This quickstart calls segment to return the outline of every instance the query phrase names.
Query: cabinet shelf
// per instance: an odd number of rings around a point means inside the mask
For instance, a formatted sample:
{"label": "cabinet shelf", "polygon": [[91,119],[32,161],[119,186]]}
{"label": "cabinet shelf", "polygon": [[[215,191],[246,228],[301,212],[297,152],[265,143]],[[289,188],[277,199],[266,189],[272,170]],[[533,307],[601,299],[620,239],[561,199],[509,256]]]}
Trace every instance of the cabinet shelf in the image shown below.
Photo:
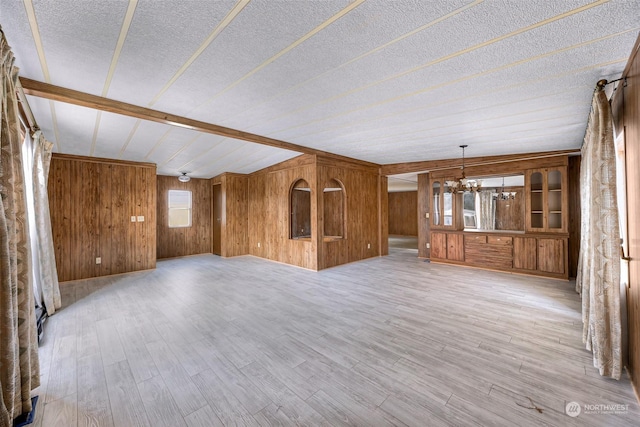
{"label": "cabinet shelf", "polygon": [[560,167],[533,169],[528,170],[526,175],[525,184],[527,189],[526,200],[526,229],[538,232],[542,231],[551,232],[566,232],[567,224],[567,187],[566,166],[558,166]]}

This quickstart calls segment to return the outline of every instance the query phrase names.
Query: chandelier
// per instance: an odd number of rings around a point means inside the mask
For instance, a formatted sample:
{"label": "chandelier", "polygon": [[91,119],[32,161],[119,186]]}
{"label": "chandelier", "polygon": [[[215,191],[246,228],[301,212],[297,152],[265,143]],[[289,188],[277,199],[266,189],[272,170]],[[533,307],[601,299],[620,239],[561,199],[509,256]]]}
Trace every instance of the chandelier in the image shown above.
{"label": "chandelier", "polygon": [[465,173],[465,163],[464,165],[465,156],[464,155],[465,149],[469,145],[461,145],[458,147],[462,148],[462,176],[458,181],[453,180],[445,181],[445,183],[448,188],[449,192],[454,193],[463,192],[467,191],[476,192],[481,189],[481,181],[473,179],[467,179]]}
{"label": "chandelier", "polygon": [[502,177],[502,187],[500,192],[496,191],[496,192],[492,194],[495,199],[500,200],[511,200],[515,199],[517,193],[515,192],[516,191],[512,192],[505,191],[504,186],[505,179],[506,178]]}

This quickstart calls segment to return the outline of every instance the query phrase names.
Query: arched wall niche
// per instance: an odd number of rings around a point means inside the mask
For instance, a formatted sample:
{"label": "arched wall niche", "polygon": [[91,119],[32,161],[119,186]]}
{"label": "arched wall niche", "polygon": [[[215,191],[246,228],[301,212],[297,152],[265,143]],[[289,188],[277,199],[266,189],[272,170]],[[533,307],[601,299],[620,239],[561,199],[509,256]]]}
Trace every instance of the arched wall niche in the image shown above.
{"label": "arched wall niche", "polygon": [[324,208],[323,217],[323,234],[325,238],[338,239],[342,239],[346,238],[346,197],[345,188],[342,182],[334,178],[328,181],[323,190],[323,204]]}
{"label": "arched wall niche", "polygon": [[290,239],[310,239],[312,234],[311,213],[311,188],[307,181],[303,179],[297,179],[291,187],[289,196],[290,206]]}

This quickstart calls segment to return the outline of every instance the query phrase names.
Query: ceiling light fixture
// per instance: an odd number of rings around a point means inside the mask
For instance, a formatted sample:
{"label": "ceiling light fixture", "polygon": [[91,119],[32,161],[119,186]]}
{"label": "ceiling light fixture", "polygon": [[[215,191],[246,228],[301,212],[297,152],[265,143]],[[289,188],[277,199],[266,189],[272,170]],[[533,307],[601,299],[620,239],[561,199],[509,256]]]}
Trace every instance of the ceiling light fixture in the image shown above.
{"label": "ceiling light fixture", "polygon": [[182,175],[178,177],[178,179],[179,181],[184,183],[189,182],[191,178],[188,175],[187,177],[187,172],[182,172]]}
{"label": "ceiling light fixture", "polygon": [[502,187],[500,192],[496,191],[493,195],[497,200],[506,200],[515,199],[517,193],[515,191],[513,192],[509,192],[504,190],[505,184],[505,179],[506,178],[502,177]]}
{"label": "ceiling light fixture", "polygon": [[473,179],[467,179],[465,173],[465,165],[464,163],[465,159],[464,152],[465,154],[465,149],[469,145],[461,145],[458,147],[462,148],[462,176],[459,180],[455,181],[446,181],[445,183],[451,193],[455,193],[467,191],[478,192],[481,188],[481,181]]}

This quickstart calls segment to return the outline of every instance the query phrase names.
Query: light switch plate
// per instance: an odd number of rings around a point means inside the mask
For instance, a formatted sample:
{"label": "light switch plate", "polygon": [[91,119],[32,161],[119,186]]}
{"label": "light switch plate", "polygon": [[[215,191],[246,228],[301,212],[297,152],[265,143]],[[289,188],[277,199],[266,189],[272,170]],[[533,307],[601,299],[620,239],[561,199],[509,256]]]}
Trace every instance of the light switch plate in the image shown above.
{"label": "light switch plate", "polygon": [[144,216],[138,216],[137,219],[138,222],[144,222]]}
{"label": "light switch plate", "polygon": [[136,222],[136,216],[131,216],[131,222]]}
{"label": "light switch plate", "polygon": [[101,264],[101,257],[96,257],[96,259],[95,263],[97,264]]}

